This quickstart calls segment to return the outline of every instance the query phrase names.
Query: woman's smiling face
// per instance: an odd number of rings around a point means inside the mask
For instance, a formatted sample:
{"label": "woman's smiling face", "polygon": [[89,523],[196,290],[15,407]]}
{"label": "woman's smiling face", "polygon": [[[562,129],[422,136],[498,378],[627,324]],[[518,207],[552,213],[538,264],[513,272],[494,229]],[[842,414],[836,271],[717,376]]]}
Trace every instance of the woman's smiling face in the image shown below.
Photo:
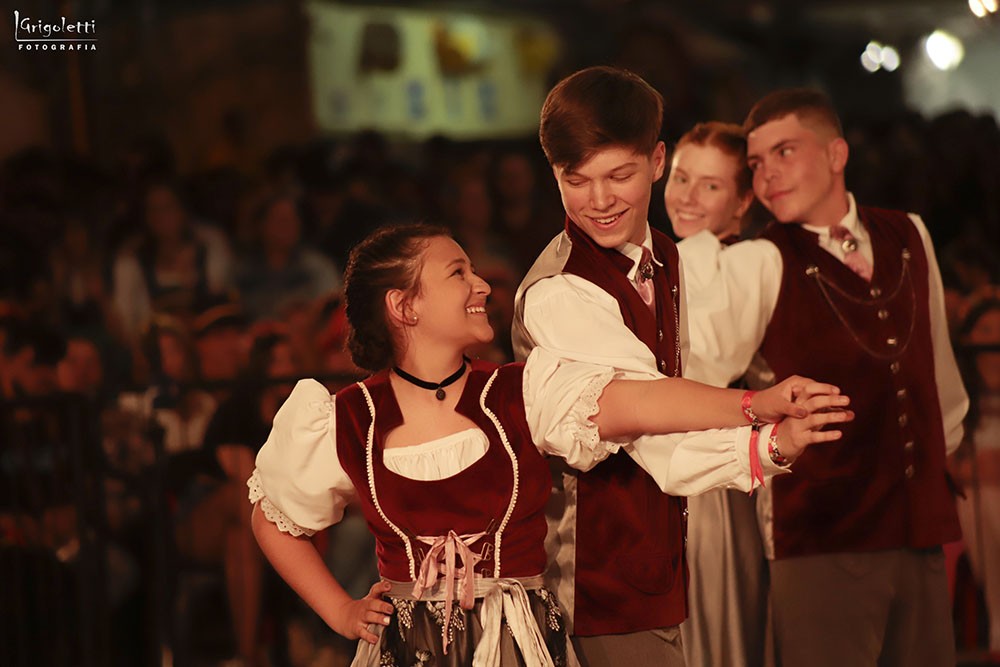
{"label": "woman's smiling face", "polygon": [[745,168],[737,157],[728,154],[714,145],[706,144],[685,143],[674,150],[670,173],[664,192],[665,206],[675,234],[682,240],[706,228],[719,238],[739,233],[741,220],[752,200],[752,191],[741,192],[738,183],[739,170]]}
{"label": "woman's smiling face", "polygon": [[417,318],[417,328],[437,341],[453,341],[461,350],[470,344],[491,342],[494,334],[486,313],[486,302],[491,290],[488,284],[475,273],[468,257],[462,248],[451,238],[442,236],[430,239],[422,255],[422,265],[419,281],[419,290],[410,303],[410,307]]}

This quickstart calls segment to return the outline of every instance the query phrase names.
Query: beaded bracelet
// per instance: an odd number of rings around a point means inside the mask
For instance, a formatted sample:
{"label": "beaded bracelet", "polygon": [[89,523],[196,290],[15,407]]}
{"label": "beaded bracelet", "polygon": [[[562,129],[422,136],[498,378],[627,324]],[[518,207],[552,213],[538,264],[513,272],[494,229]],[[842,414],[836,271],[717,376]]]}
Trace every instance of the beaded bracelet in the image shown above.
{"label": "beaded bracelet", "polygon": [[790,464],[790,460],[786,456],[782,455],[777,446],[777,441],[778,431],[780,423],[776,423],[773,428],[768,440],[768,454],[773,464],[780,467],[785,467]]}

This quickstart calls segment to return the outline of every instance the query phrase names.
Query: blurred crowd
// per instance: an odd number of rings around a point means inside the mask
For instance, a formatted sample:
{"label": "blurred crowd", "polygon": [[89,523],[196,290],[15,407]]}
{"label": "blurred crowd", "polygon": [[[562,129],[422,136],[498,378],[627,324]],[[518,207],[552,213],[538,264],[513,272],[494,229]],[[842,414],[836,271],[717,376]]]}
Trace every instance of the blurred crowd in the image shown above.
{"label": "blurred crowd", "polygon": [[[19,153],[0,164],[0,397],[5,403],[0,480],[22,480],[17,484],[0,484],[0,546],[33,549],[70,563],[80,523],[66,494],[40,495],[24,473],[48,447],[55,477],[63,430],[49,427],[50,413],[35,400],[71,394],[83,398],[97,421],[96,437],[101,464],[108,539],[108,601],[114,609],[129,609],[149,579],[155,548],[149,530],[163,529],[172,564],[219,567],[230,615],[231,652],[252,664],[268,613],[266,575],[247,525],[246,479],[276,411],[298,377],[319,377],[333,390],[359,375],[344,349],[345,321],[339,286],[351,246],[382,224],[422,220],[448,225],[493,289],[488,310],[497,334],[494,343],[473,353],[501,362],[512,359],[509,336],[514,291],[533,259],[564,224],[561,202],[536,140],[459,143],[440,138],[401,147],[372,131],[351,138],[280,148],[261,164],[246,164],[222,150],[204,170],[179,174],[169,144],[158,137],[142,138],[108,167],[38,149]],[[921,213],[938,247],[954,343],[959,346],[1000,344],[1000,136],[994,118],[958,110],[929,120],[912,114],[885,121],[847,124],[851,151],[848,185],[863,202]],[[962,354],[974,405],[969,432],[1000,441],[1000,353]],[[1000,484],[1000,458],[994,470],[970,464],[988,447],[979,445],[955,469],[963,482]],[[371,546],[365,541],[354,566],[362,593],[371,575]],[[160,525],[150,518],[160,499],[169,515]],[[653,225],[669,231],[664,211],[654,212]],[[158,498],[150,503],[148,479],[155,479]]]}
{"label": "blurred crowd", "polygon": [[[319,377],[333,390],[359,376],[344,348],[345,319],[340,287],[350,248],[379,225],[425,219],[449,225],[493,288],[496,342],[473,353],[499,361],[512,359],[509,332],[515,287],[532,260],[562,223],[561,209],[539,164],[540,153],[516,142],[458,145],[439,138],[417,148],[420,167],[391,157],[384,138],[370,132],[345,142],[279,149],[262,165],[221,162],[197,173],[181,174],[174,168],[170,147],[158,139],[141,140],[110,169],[37,150],[16,155],[0,166],[0,398],[13,409],[4,413],[4,440],[0,460],[0,546],[35,550],[34,557],[63,553],[70,563],[83,526],[70,493],[74,462],[59,453],[97,439],[105,508],[109,579],[118,586],[109,600],[118,616],[155,622],[156,604],[142,589],[160,576],[174,582],[177,569],[210,567],[221,572],[232,622],[223,626],[243,664],[257,664],[267,576],[248,526],[247,479],[276,412],[299,377]],[[340,544],[331,566],[350,561],[363,594],[372,580],[373,546],[362,527],[357,558]],[[97,433],[67,433],[58,396],[80,396],[98,422]],[[40,451],[61,462],[36,476]],[[181,587],[160,597],[182,603],[187,591]],[[168,635],[187,632],[168,620]]]}

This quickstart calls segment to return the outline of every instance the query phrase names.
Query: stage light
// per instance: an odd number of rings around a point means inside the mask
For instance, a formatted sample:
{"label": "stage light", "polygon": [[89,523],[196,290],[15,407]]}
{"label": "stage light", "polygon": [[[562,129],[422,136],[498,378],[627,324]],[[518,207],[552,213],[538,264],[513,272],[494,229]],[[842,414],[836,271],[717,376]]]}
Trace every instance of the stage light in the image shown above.
{"label": "stage light", "polygon": [[897,50],[891,46],[885,46],[882,50],[882,60],[881,64],[882,68],[889,72],[895,71],[901,64],[900,56]]}
{"label": "stage light", "polygon": [[900,57],[898,51],[893,47],[889,45],[883,45],[877,41],[871,40],[860,57],[862,67],[868,72],[873,73],[880,69],[884,69],[889,72],[895,71],[900,66]]}
{"label": "stage light", "polygon": [[930,34],[925,40],[924,45],[926,54],[936,68],[943,71],[956,69],[964,57],[964,48],[961,41],[951,34],[939,29]]}
{"label": "stage light", "polygon": [[975,16],[979,18],[983,18],[988,13],[986,8],[981,0],[968,0],[968,4],[971,11]]}
{"label": "stage light", "polygon": [[868,51],[864,51],[860,57],[861,65],[867,71],[871,73],[878,71],[882,66],[874,60]]}
{"label": "stage light", "polygon": [[979,18],[983,18],[989,14],[997,13],[998,7],[998,0],[968,0],[968,4],[971,12]]}

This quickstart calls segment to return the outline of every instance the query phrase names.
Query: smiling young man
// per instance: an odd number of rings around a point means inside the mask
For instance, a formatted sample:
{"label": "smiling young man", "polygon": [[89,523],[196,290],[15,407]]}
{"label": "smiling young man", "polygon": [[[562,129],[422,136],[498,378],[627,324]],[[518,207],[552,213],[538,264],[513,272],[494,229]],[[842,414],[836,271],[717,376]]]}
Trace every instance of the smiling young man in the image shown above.
{"label": "smiling young man", "polygon": [[858,665],[953,665],[955,660],[949,599],[941,545],[960,537],[955,507],[945,467],[945,455],[959,445],[968,401],[957,370],[948,335],[940,276],[931,240],[922,221],[915,214],[858,206],[843,179],[849,152],[836,114],[827,96],[808,89],[788,89],[769,94],[756,104],[745,121],[754,193],[775,218],[758,240],[737,244],[720,253],[719,244],[705,234],[697,238],[701,249],[686,248],[684,258],[715,272],[712,288],[716,311],[693,313],[692,334],[711,341],[712,359],[698,359],[731,379],[741,376],[751,362],[759,378],[779,381],[792,371],[821,376],[849,393],[857,416],[836,448],[814,447],[796,462],[796,474],[778,478],[757,503],[770,564],[774,625],[780,662],[788,667]]}
{"label": "smiling young man", "polygon": [[[663,98],[640,77],[617,68],[595,67],[579,71],[554,86],[541,111],[540,140],[558,184],[566,214],[565,228],[545,249],[522,282],[515,297],[514,348],[520,359],[533,355],[523,380],[528,415],[558,410],[600,418],[597,402],[611,378],[640,379],[674,377],[686,398],[706,387],[680,378],[686,347],[685,307],[676,246],[663,234],[650,228],[647,219],[652,184],[664,174],[665,146],[659,139]],[[545,433],[546,439],[567,439],[579,448],[603,452],[600,463],[582,475],[569,470],[556,475],[558,508],[552,507],[549,552],[554,561],[550,573],[572,629],[574,645],[583,665],[679,666],[684,664],[678,625],[686,618],[685,504],[683,496],[725,486],[752,488],[751,465],[762,464],[765,477],[782,470],[767,453],[771,426],[766,426],[755,440],[750,427],[602,441],[596,429],[563,428]],[[573,403],[562,398],[595,365],[608,370],[589,384],[591,400]],[[689,409],[664,401],[663,413]],[[638,409],[627,401],[605,411]],[[735,426],[739,421],[693,427]]]}

